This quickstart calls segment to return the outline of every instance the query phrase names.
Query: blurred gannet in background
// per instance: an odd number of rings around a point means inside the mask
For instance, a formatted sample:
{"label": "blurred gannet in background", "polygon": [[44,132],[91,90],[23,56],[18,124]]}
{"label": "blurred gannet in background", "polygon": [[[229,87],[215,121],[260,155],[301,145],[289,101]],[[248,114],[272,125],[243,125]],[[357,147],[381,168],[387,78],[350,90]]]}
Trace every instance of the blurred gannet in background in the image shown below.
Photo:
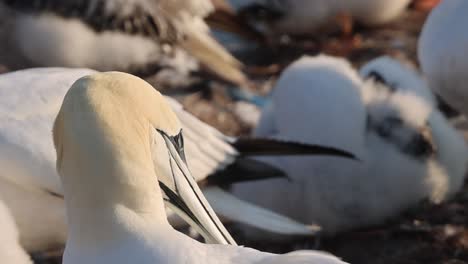
{"label": "blurred gannet in background", "polygon": [[170,82],[175,79],[171,72],[186,76],[191,72],[200,70],[199,64],[222,79],[243,86],[247,79],[241,71],[242,65],[211,36],[204,18],[214,10],[210,0],[176,0],[168,1],[146,0],[124,0],[116,1],[94,0],[44,0],[22,1],[0,0],[0,38],[2,45],[0,52],[0,62],[12,70],[36,66],[57,67],[84,67],[103,71],[108,70],[117,70],[133,72],[150,73],[161,70],[161,77]]}
{"label": "blurred gannet in background", "polygon": [[[364,99],[368,109],[368,125],[372,126],[373,120],[380,120],[381,125],[377,126],[375,130],[379,136],[392,143],[405,153],[409,154],[415,159],[427,157],[431,158],[427,163],[429,178],[427,183],[430,189],[429,200],[435,203],[439,203],[452,195],[460,189],[465,178],[467,166],[468,150],[462,135],[453,127],[438,107],[438,102],[434,96],[430,97],[431,93],[429,88],[416,71],[397,61],[388,57],[382,57],[370,62],[361,69],[361,77],[374,79],[371,73],[376,73],[384,78],[377,81],[376,89],[367,89]],[[381,64],[387,66],[379,69],[371,67]],[[394,75],[399,64],[401,75]],[[366,69],[370,69],[370,75],[365,74]],[[382,90],[378,83],[387,88]],[[412,138],[408,136],[412,134]]]}
{"label": "blurred gannet in background", "polygon": [[131,262],[146,263],[293,263],[344,263],[335,257],[325,253],[310,251],[299,251],[284,255],[275,255],[232,245],[209,245],[198,242],[174,230],[167,221],[163,200],[178,208],[192,219],[195,224],[215,238],[220,234],[226,237],[229,233],[217,232],[220,227],[215,215],[209,212],[207,204],[192,177],[185,161],[182,128],[177,117],[162,95],[141,79],[127,74],[114,72],[91,75],[78,80],[67,93],[54,125],[53,136],[57,154],[57,169],[63,182],[69,227],[69,235],[64,255],[64,264],[85,263],[127,263]]}
{"label": "blurred gannet in background", "polygon": [[[43,68],[35,68],[0,75],[0,165],[3,169],[0,173],[0,196],[10,208],[19,228],[21,244],[29,251],[39,251],[63,245],[67,235],[62,187],[55,169],[55,154],[50,134],[54,118],[57,114],[66,91],[77,79],[96,72],[89,69]],[[189,157],[187,160],[196,181],[212,185],[207,187],[207,196],[222,204],[221,211],[232,220],[256,225],[274,232],[301,234],[312,234],[312,230],[299,223],[235,199],[212,184],[225,184],[225,181],[252,180],[263,177],[281,176],[281,171],[271,166],[254,160],[248,157],[270,153],[285,153],[301,151],[306,154],[312,151],[320,152],[320,148],[312,148],[301,145],[264,139],[258,140],[244,140],[227,137],[214,128],[204,123],[183,109],[182,105],[167,96],[166,99],[183,123],[185,139],[185,151]],[[182,224],[181,220],[171,216],[171,223]],[[251,213],[246,215],[238,213],[242,208]],[[335,152],[328,150],[330,154]]]}
{"label": "blurred gannet in background", "polygon": [[0,240],[0,262],[7,264],[33,264],[28,254],[24,250],[21,246],[19,242],[19,236],[16,224],[8,209],[4,203],[0,199],[0,227],[1,231]]}
{"label": "blurred gannet in background", "polygon": [[349,15],[358,22],[370,26],[377,26],[387,23],[401,15],[412,0],[357,0],[341,1],[319,0],[250,0],[250,5],[243,4],[239,11],[241,15],[246,16],[255,22],[265,23],[267,30],[274,34],[306,35],[312,34],[317,30],[328,25],[327,24],[337,17],[344,14]]}
{"label": "blurred gannet in background", "polygon": [[423,72],[428,81],[430,88],[439,95],[451,106],[462,113],[466,116],[468,115],[468,60],[466,54],[468,54],[468,31],[465,29],[468,24],[468,1],[462,0],[443,0],[431,13],[426,21],[419,39],[418,48],[418,57]]}
{"label": "blurred gannet in background", "polygon": [[[437,203],[449,197],[461,188],[466,168],[467,149],[463,139],[447,122],[418,87],[415,92],[409,87],[399,86],[399,75],[388,82],[397,86],[380,84],[373,76],[364,81],[346,60],[326,56],[304,57],[291,65],[281,76],[274,90],[272,103],[263,110],[261,120],[254,134],[314,144],[322,144],[338,147],[356,155],[361,161],[346,160],[336,157],[267,157],[260,159],[275,165],[284,170],[291,180],[271,179],[248,183],[240,183],[233,186],[233,193],[240,198],[307,224],[318,224],[326,234],[379,223],[424,199]],[[364,67],[368,71],[391,77],[394,71],[380,68]],[[265,233],[246,228],[249,237],[264,238]],[[421,82],[409,82],[412,86]]]}

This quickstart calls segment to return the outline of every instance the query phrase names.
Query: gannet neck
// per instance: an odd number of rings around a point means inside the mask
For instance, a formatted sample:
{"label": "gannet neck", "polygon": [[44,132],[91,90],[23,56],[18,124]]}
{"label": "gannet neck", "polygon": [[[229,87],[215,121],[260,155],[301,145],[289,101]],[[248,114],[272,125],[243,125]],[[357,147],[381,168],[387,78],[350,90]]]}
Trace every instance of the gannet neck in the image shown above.
{"label": "gannet neck", "polygon": [[91,240],[89,244],[96,243],[111,236],[113,242],[121,234],[126,243],[125,237],[140,238],[156,227],[157,232],[170,227],[165,216],[163,200],[187,220],[211,243],[236,244],[233,239],[224,227],[204,197],[187,167],[184,150],[182,129],[176,115],[161,94],[140,78],[124,73],[110,72],[96,74],[82,78],[74,83],[66,95],[54,125],[53,137],[57,155],[57,169],[62,178],[69,219],[71,238],[75,233],[81,243]]}
{"label": "gannet neck", "polygon": [[[78,236],[82,242],[91,240],[97,237],[117,236],[126,233],[126,229],[149,225],[146,220],[151,221],[151,226],[168,226],[158,182],[153,163],[151,149],[153,130],[158,127],[159,122],[166,121],[164,129],[167,133],[175,133],[179,121],[163,120],[167,114],[155,118],[150,110],[165,102],[159,98],[160,94],[142,80],[135,77],[131,78],[132,83],[122,85],[122,79],[114,84],[112,79],[117,73],[105,73],[83,78],[76,82],[66,95],[54,127],[54,140],[58,154],[57,167],[62,179],[67,207],[67,213],[70,230],[70,237]],[[106,90],[96,83],[107,83]],[[175,114],[167,112],[168,117]],[[134,88],[136,84],[143,87]]]}

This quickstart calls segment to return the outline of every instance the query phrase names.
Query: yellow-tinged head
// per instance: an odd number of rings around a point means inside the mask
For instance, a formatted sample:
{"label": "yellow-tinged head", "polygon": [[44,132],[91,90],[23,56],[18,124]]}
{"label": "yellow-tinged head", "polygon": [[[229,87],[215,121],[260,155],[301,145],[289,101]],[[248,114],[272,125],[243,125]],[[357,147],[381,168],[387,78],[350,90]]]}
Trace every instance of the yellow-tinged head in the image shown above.
{"label": "yellow-tinged head", "polygon": [[[104,223],[112,222],[118,208],[122,208],[141,218],[158,219],[166,223],[162,198],[195,225],[210,242],[235,243],[219,221],[196,184],[186,165],[180,122],[164,97],[145,81],[132,75],[118,72],[107,72],[84,77],[75,82],[66,95],[54,125],[53,134],[57,155],[57,169],[62,178],[69,217],[72,230],[75,225],[75,236],[84,237],[83,229],[87,226],[108,226]],[[96,231],[89,232],[87,241],[93,240]],[[115,233],[114,231],[102,232],[106,234]],[[158,187],[163,189],[162,194]]]}

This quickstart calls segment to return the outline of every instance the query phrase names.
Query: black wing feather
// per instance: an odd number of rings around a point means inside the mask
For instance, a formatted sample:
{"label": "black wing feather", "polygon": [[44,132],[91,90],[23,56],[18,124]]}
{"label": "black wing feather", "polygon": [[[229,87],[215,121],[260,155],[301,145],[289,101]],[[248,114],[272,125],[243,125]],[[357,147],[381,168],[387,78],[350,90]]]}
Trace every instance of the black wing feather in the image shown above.
{"label": "black wing feather", "polygon": [[326,155],[335,156],[353,159],[357,159],[354,154],[346,151],[331,147],[317,145],[311,144],[267,138],[240,138],[231,144],[241,155],[246,156],[278,155]]}

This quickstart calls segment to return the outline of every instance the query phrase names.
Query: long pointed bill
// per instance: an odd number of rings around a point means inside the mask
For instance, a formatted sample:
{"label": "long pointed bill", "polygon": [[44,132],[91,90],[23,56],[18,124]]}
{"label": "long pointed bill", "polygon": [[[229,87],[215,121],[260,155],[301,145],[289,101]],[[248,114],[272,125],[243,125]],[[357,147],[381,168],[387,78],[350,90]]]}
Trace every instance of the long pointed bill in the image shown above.
{"label": "long pointed bill", "polygon": [[172,137],[160,132],[165,141],[167,147],[171,158],[171,167],[174,186],[168,186],[161,182],[160,183],[161,188],[166,195],[165,200],[168,205],[172,209],[178,214],[200,233],[205,239],[209,243],[229,244],[236,245],[236,243],[217,216],[202,193],[190,172],[187,166],[184,155],[182,134]]}

